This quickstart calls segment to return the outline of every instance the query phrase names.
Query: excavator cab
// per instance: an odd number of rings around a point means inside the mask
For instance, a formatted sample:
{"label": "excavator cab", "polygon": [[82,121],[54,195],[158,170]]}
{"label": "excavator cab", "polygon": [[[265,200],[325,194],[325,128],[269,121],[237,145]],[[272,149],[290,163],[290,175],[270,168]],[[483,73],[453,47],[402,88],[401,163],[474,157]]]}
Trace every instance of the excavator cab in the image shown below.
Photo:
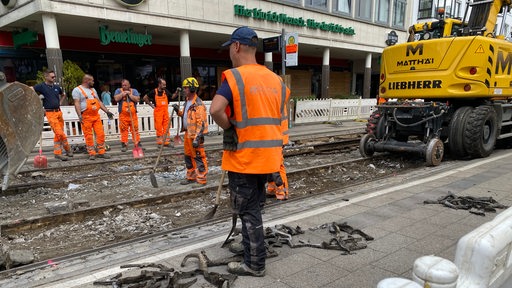
{"label": "excavator cab", "polygon": [[15,175],[27,160],[28,156],[39,140],[42,130],[44,119],[44,113],[41,101],[36,93],[28,86],[18,82],[10,83],[6,83],[6,78],[4,73],[0,72],[0,175],[3,176],[2,191],[8,188],[9,177]]}

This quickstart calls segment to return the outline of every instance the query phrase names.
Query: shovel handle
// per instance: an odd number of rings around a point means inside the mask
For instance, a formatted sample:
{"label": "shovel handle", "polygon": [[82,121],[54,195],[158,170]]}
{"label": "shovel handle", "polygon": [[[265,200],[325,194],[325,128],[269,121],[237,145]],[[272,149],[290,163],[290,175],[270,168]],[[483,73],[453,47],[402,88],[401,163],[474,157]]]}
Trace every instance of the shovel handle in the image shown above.
{"label": "shovel handle", "polygon": [[[165,140],[169,134],[169,130],[171,125],[174,113],[174,110],[172,110],[170,117],[169,122],[167,126],[164,134],[163,138],[164,142]],[[153,168],[153,173],[154,173],[159,162],[160,158],[162,154],[163,148],[164,145],[162,144],[159,151],[156,161]]]}
{"label": "shovel handle", "polygon": [[42,135],[43,131],[41,131],[40,139],[39,144],[39,156],[43,155],[42,154]]}
{"label": "shovel handle", "polygon": [[220,203],[220,196],[223,184],[227,170],[223,170],[221,176],[218,188],[216,194],[215,205],[217,205],[217,207]]}

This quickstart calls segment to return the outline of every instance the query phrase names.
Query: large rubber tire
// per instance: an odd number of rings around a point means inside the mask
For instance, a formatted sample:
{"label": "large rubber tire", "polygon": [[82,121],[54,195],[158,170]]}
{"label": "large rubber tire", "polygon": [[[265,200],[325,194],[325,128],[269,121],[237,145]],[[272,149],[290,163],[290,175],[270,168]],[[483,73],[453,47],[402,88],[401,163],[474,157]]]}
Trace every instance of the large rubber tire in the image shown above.
{"label": "large rubber tire", "polygon": [[476,108],[468,115],[464,131],[464,146],[469,156],[476,158],[481,158],[489,156],[493,152],[497,137],[498,132],[497,117],[495,110],[491,106],[483,105]]}
{"label": "large rubber tire", "polygon": [[366,126],[366,132],[369,134],[374,134],[377,139],[381,139],[384,137],[385,131],[385,119],[381,111],[377,110],[372,113],[369,118]]}
{"label": "large rubber tire", "polygon": [[368,145],[366,144],[372,141],[375,141],[375,135],[373,134],[366,134],[361,138],[360,143],[359,150],[362,157],[367,158],[372,157],[375,151],[373,149],[369,149]]}
{"label": "large rubber tire", "polygon": [[464,141],[465,125],[467,120],[467,116],[473,111],[473,107],[468,106],[464,106],[456,110],[450,122],[449,127],[449,131],[448,142],[451,156],[456,159],[461,159],[469,156],[464,146]]}
{"label": "large rubber tire", "polygon": [[444,154],[444,145],[442,141],[438,138],[433,138],[427,143],[426,154],[425,152],[426,158],[426,162],[427,166],[436,166],[440,164],[443,158]]}

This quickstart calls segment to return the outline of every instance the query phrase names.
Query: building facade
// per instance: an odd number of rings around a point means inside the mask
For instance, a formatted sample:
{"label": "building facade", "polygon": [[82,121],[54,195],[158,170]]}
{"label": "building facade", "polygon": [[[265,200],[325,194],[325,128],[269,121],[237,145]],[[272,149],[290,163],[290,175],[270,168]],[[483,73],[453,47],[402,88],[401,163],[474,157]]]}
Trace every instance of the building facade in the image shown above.
{"label": "building facade", "polygon": [[33,83],[36,73],[45,67],[57,71],[57,78],[62,81],[62,64],[66,59],[75,62],[86,72],[94,75],[98,91],[101,85],[107,85],[111,91],[120,86],[121,79],[128,78],[133,86],[143,92],[156,87],[156,77],[167,79],[169,90],[179,86],[182,79],[192,75],[200,81],[200,95],[207,100],[213,96],[219,84],[221,72],[231,67],[228,50],[220,47],[238,26],[252,27],[261,39],[271,40],[284,33],[290,48],[297,44],[298,50],[290,49],[284,66],[281,51],[263,52],[273,46],[258,47],[258,61],[281,75],[284,70],[291,87],[293,97],[344,98],[356,95],[375,97],[378,86],[380,53],[390,44],[389,39],[404,43],[407,38],[407,29],[412,23],[414,4],[404,0],[284,0],[280,1],[234,0],[161,1],[145,0],[4,0],[0,6],[0,68],[7,76],[8,81]]}

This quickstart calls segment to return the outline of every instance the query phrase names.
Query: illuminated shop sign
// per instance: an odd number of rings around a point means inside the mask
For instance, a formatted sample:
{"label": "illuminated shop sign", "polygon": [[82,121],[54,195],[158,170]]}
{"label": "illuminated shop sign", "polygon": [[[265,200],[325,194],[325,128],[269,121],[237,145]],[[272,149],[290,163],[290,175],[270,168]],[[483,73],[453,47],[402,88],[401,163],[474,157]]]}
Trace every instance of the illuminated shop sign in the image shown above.
{"label": "illuminated shop sign", "polygon": [[137,45],[141,47],[145,45],[152,45],[151,40],[152,42],[152,35],[148,34],[134,33],[131,28],[129,28],[123,31],[114,31],[108,30],[108,26],[103,25],[99,26],[100,39],[101,45],[108,45],[111,43],[117,43],[132,44]]}
{"label": "illuminated shop sign", "polygon": [[235,16],[239,16],[257,19],[259,20],[275,22],[287,24],[296,26],[305,27],[312,29],[318,29],[346,35],[355,35],[355,30],[351,27],[344,27],[339,24],[320,22],[318,22],[314,19],[307,19],[291,17],[284,13],[279,13],[271,11],[264,11],[261,9],[254,8],[252,9],[246,8],[242,5],[234,5],[234,12]]}

